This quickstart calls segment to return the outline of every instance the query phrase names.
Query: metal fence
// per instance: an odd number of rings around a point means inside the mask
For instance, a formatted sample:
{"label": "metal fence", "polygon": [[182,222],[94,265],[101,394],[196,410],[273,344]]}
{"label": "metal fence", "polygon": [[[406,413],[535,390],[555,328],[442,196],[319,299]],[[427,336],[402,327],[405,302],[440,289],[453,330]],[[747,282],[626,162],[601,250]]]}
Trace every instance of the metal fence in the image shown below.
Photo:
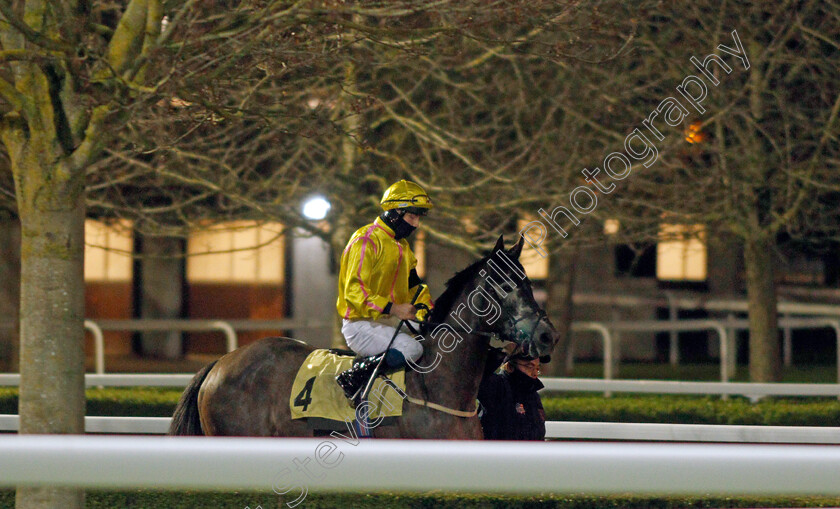
{"label": "metal fence", "polygon": [[114,320],[100,319],[102,320],[84,320],[85,328],[94,335],[94,344],[95,370],[97,374],[105,374],[104,341],[103,331],[133,331],[137,332],[164,331],[199,332],[215,331],[220,332],[224,335],[226,344],[226,351],[230,352],[238,348],[238,339],[237,330],[301,330],[328,326],[323,322],[317,321],[292,319],[284,320],[212,320],[190,319],[148,319]]}
{"label": "metal fence", "polygon": [[[708,330],[716,332],[720,342],[720,378],[722,382],[728,381],[735,368],[735,331],[749,329],[749,320],[728,318],[723,319],[674,320],[670,321],[656,320],[599,322],[573,322],[571,327],[573,332],[593,331],[598,333],[604,344],[604,379],[612,379],[617,365],[620,361],[620,342],[614,333],[621,332],[669,332],[673,334],[684,331],[699,331]],[[840,319],[819,317],[815,318],[784,318],[779,320],[779,326],[785,330],[802,329],[829,328],[834,332],[837,345],[837,378],[840,383]],[[573,366],[574,352],[573,342],[567,355],[566,364],[569,369]],[[672,341],[671,352],[679,349]]]}
{"label": "metal fence", "polygon": [[[734,319],[735,313],[748,313],[748,301],[743,299],[728,298],[713,298],[690,296],[678,296],[670,291],[664,291],[662,297],[578,293],[573,296],[574,304],[589,304],[609,306],[613,308],[636,308],[643,306],[668,308],[669,321],[678,321],[678,310],[703,310],[711,313],[726,314],[726,319]],[[777,310],[781,317],[780,328],[783,333],[783,361],[785,366],[792,366],[792,329],[811,327],[795,327],[787,320],[799,317],[812,317],[832,319],[840,319],[840,305],[781,301],[777,305]],[[678,331],[670,331],[669,362],[673,365],[679,364]],[[835,328],[836,335],[840,336],[840,332]],[[825,326],[834,328],[834,324]]]}
{"label": "metal fence", "polygon": [[[715,332],[720,342],[720,381],[728,381],[735,369],[736,331],[749,329],[748,320],[735,319],[731,312],[745,310],[746,301],[679,299],[672,296],[667,299],[655,299],[628,297],[578,295],[575,300],[619,306],[667,304],[672,317],[668,320],[614,321],[597,321],[575,322],[570,326],[574,332],[595,332],[603,342],[604,379],[612,379],[621,358],[620,333],[653,332],[668,332],[670,336],[670,363],[679,363],[678,332],[707,330]],[[238,347],[237,330],[301,330],[328,326],[322,321],[289,319],[285,320],[215,320],[171,319],[93,320],[84,320],[84,327],[94,336],[95,373],[105,374],[104,331],[218,331],[224,335],[228,353]],[[792,354],[791,330],[798,329],[830,328],[834,333],[837,344],[837,378],[840,383],[840,306],[810,305],[795,303],[781,303],[780,311],[803,313],[820,313],[830,315],[810,318],[793,318],[786,316],[779,320],[779,326],[784,332],[785,365],[790,365]],[[693,320],[676,320],[676,310],[688,308],[729,311],[730,315],[726,318]],[[566,361],[568,369],[572,369],[574,361],[574,341],[570,346]]]}

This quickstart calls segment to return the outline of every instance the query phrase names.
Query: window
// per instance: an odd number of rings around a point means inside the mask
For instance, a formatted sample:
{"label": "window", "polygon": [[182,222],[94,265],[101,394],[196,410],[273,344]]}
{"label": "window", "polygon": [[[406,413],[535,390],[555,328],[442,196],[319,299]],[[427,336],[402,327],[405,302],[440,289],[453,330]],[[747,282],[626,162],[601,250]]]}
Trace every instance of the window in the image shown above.
{"label": "window", "polygon": [[126,282],[131,281],[133,276],[132,263],[133,241],[132,223],[128,221],[118,221],[111,223],[88,219],[85,223],[85,237],[84,270],[86,281],[110,282]]}
{"label": "window", "polygon": [[[537,251],[529,242],[525,242],[519,261],[522,264],[529,279],[534,280],[546,279],[548,277],[549,261],[549,256],[542,257]],[[518,231],[521,231],[532,219],[525,218],[518,221]],[[516,240],[520,241],[517,235]]]}
{"label": "window", "polygon": [[699,225],[661,224],[659,232],[659,241],[657,245],[656,277],[660,280],[675,281],[705,281],[707,277],[707,253],[704,227]]}
{"label": "window", "polygon": [[195,233],[190,236],[187,243],[187,277],[189,281],[196,282],[278,283],[284,282],[284,257],[283,226],[278,223],[258,223],[254,221],[241,221],[228,223]]}

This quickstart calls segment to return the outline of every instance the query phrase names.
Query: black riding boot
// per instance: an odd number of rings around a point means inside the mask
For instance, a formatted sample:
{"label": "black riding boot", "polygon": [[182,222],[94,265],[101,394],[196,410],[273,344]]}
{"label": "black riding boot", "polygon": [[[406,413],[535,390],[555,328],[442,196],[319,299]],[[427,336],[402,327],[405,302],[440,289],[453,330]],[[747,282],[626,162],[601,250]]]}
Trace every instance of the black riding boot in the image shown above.
{"label": "black riding boot", "polygon": [[[383,357],[384,353],[354,360],[352,367],[336,376],[336,380],[339,385],[344,391],[346,397],[351,400],[354,404],[358,404],[357,398],[370,378],[374,369]],[[380,373],[384,372],[385,366],[384,362]]]}

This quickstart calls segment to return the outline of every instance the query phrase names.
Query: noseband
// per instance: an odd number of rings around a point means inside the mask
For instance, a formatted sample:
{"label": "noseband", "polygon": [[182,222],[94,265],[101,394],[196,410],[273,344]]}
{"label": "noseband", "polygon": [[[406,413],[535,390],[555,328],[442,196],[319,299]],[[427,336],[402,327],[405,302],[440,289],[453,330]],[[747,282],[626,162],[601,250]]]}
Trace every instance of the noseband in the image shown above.
{"label": "noseband", "polygon": [[[524,341],[529,339],[533,341],[533,331],[536,330],[538,323],[544,319],[548,314],[542,309],[539,309],[519,318],[509,316],[506,321],[507,329],[504,335],[508,337],[513,337],[520,341]],[[517,327],[518,323],[525,320],[530,317],[535,317],[533,321],[533,325],[530,333],[520,329]]]}

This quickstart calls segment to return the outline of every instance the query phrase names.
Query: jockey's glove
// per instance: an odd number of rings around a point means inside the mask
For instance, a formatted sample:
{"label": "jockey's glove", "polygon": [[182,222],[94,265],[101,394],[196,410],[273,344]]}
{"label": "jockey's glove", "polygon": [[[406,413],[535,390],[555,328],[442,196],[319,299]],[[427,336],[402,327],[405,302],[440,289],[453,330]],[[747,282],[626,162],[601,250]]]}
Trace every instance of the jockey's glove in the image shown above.
{"label": "jockey's glove", "polygon": [[425,322],[430,316],[431,311],[427,305],[422,303],[414,304],[417,311],[415,315],[418,322]]}

